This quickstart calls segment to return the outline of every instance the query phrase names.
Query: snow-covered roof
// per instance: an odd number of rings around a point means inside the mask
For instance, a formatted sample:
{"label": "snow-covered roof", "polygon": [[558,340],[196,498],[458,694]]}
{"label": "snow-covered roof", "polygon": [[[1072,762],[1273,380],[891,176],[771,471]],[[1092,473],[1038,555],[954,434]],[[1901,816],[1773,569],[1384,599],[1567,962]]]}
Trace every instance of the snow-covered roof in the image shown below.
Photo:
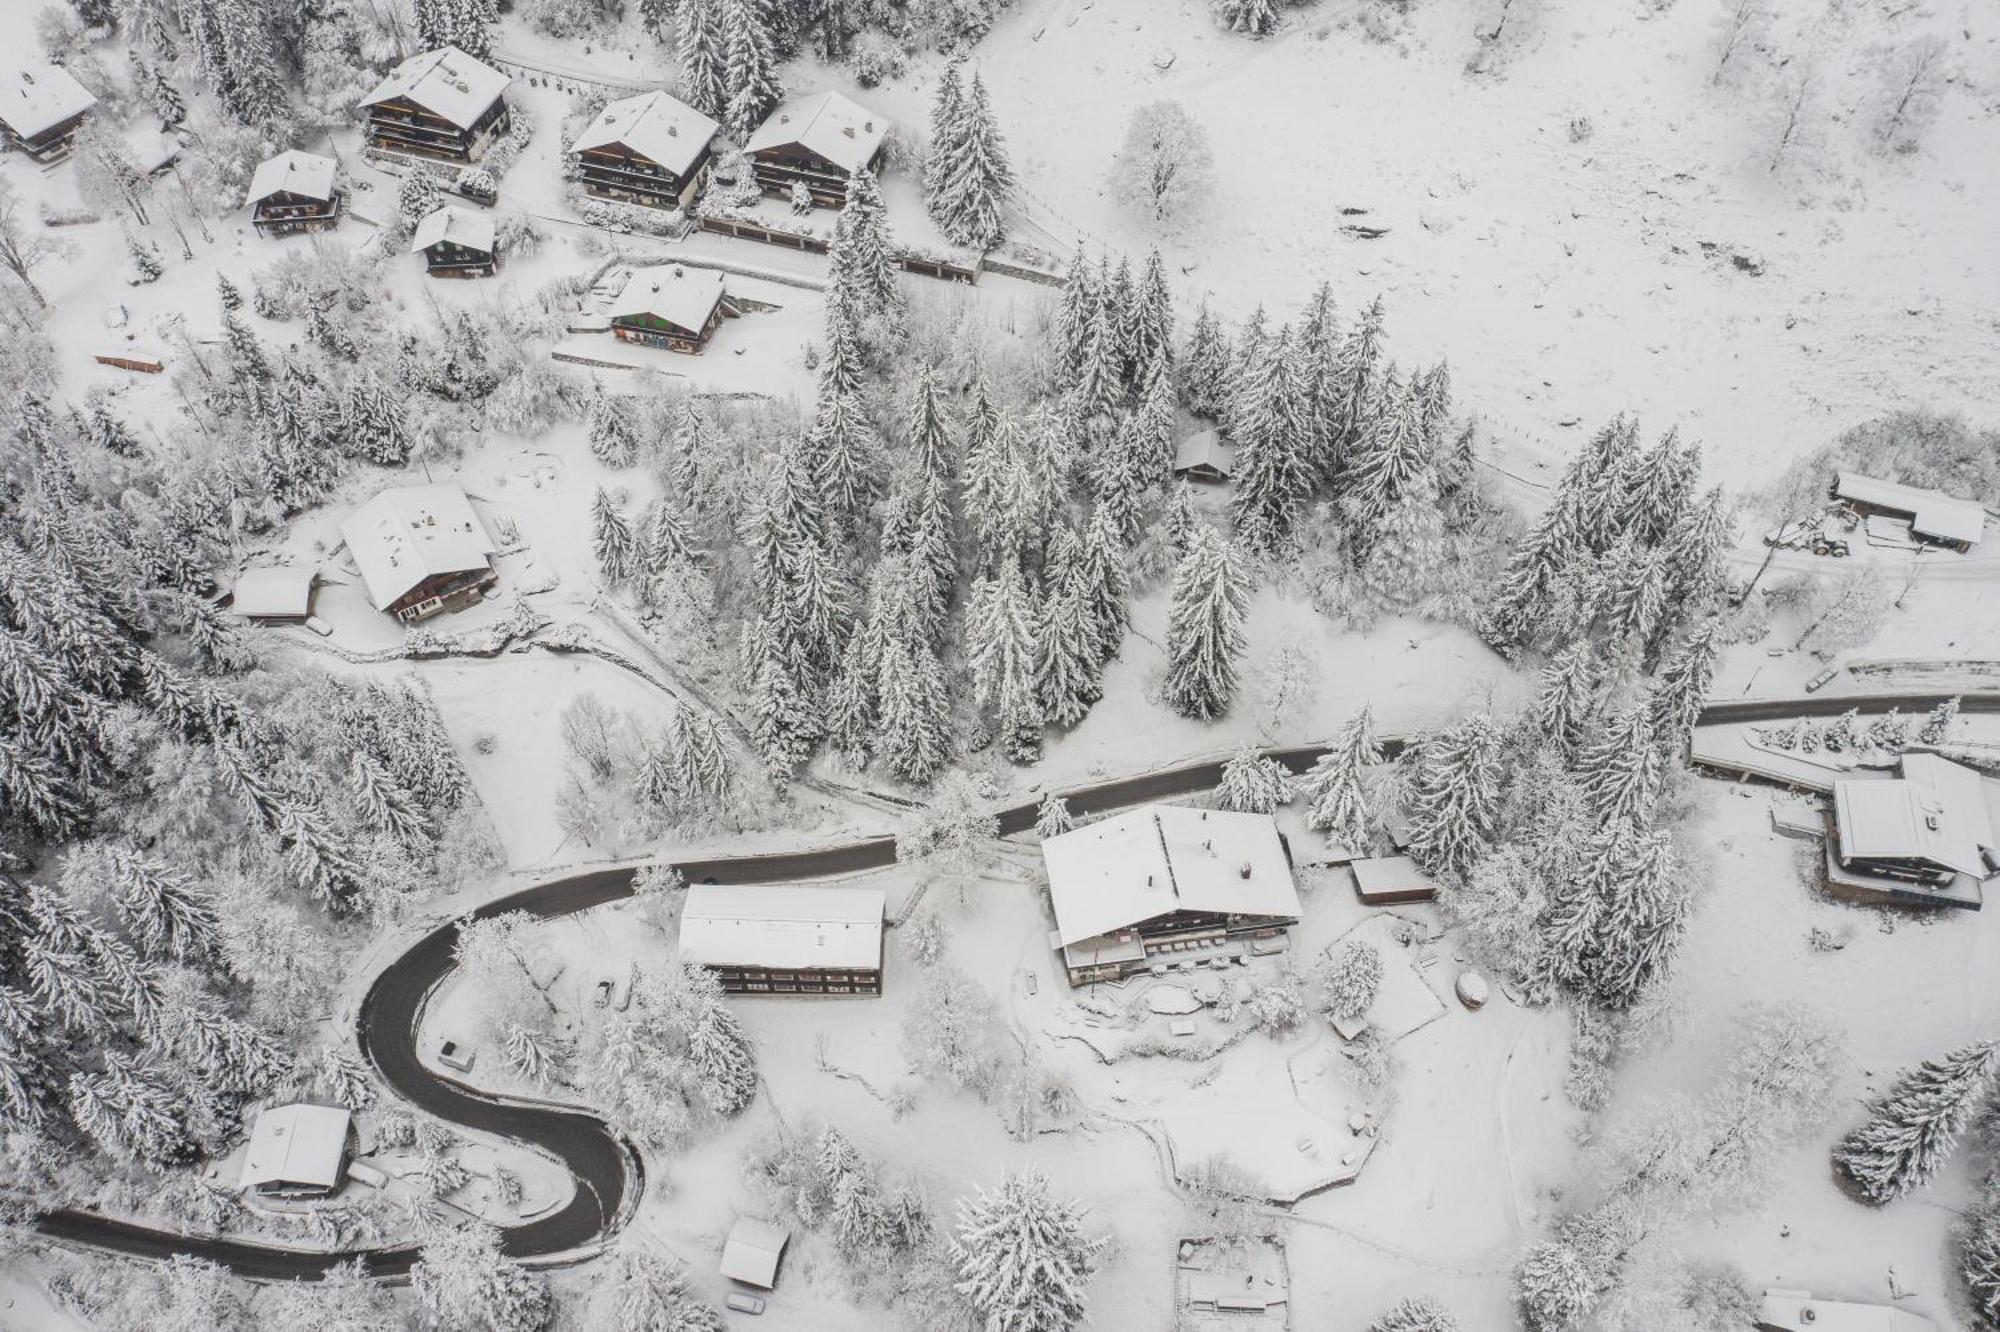
{"label": "snow-covered roof", "polygon": [[1936,1332],[1936,1325],[1931,1319],[1889,1306],[1815,1298],[1805,1291],[1765,1290],[1756,1326],[1768,1332]]}
{"label": "snow-covered roof", "polygon": [[680,925],[680,955],[683,960],[711,966],[749,966],[790,969],[875,969],[880,967],[885,896],[879,888],[699,885],[688,888]]}
{"label": "snow-covered roof", "polygon": [[1912,753],[1902,756],[1900,780],[1840,781],[1834,784],[1836,826],[1842,859],[1920,860],[1983,880],[1994,874],[1981,851],[1999,851],[1982,779],[1977,772],[1933,754]]}
{"label": "snow-covered roof", "polygon": [[231,610],[236,614],[248,618],[301,618],[309,614],[313,585],[317,576],[317,566],[251,567],[239,574],[232,592]]}
{"label": "snow-covered roof", "polygon": [[395,67],[360,104],[365,107],[391,100],[406,99],[461,129],[471,129],[511,83],[510,77],[454,47],[445,47],[411,57]]}
{"label": "snow-covered roof", "polygon": [[728,1236],[718,1269],[721,1275],[731,1280],[766,1290],[774,1289],[778,1267],[789,1237],[788,1232],[779,1226],[757,1218],[744,1217],[738,1219]]}
{"label": "snow-covered roof", "polygon": [[245,201],[246,205],[254,205],[280,191],[319,201],[329,200],[332,196],[336,164],[333,158],[294,150],[286,150],[260,164],[253,176]]}
{"label": "snow-covered roof", "polygon": [[1226,477],[1233,473],[1232,451],[1217,431],[1211,429],[1197,432],[1184,437],[1177,443],[1172,470],[1177,473],[1198,466],[1211,467]]}
{"label": "snow-covered roof", "polygon": [[426,579],[439,575],[476,571],[488,567],[496,548],[462,488],[452,483],[398,487],[383,491],[357,508],[341,525],[341,534],[360,571],[371,602],[378,610],[385,609]]}
{"label": "snow-covered roof", "polygon": [[352,1117],[344,1107],[305,1103],[295,1103],[268,1108],[259,1114],[252,1131],[241,1178],[243,1188],[292,1186],[333,1189],[338,1183]]}
{"label": "snow-covered roof", "polygon": [[1837,475],[1836,494],[1839,498],[1868,506],[1910,515],[1912,531],[1921,537],[1973,544],[1982,539],[1985,513],[1979,504],[1939,492],[1842,471]]}
{"label": "snow-covered roof", "polygon": [[1363,857],[1350,861],[1350,869],[1356,880],[1357,889],[1364,897],[1382,893],[1428,889],[1435,890],[1435,883],[1429,879],[1409,856]]}
{"label": "snow-covered roof", "polygon": [[851,173],[867,165],[881,146],[891,122],[837,92],[829,90],[781,104],[750,137],[743,149],[748,154],[796,143]]}
{"label": "snow-covered roof", "polygon": [[1061,944],[1066,946],[1181,910],[1296,919],[1301,911],[1290,865],[1272,816],[1158,805],[1139,808],[1046,840],[1042,847]]}
{"label": "snow-covered roof", "polygon": [[614,319],[651,315],[693,332],[700,332],[724,295],[725,279],[721,272],[675,264],[636,269],[619,295],[610,305],[606,313]]}
{"label": "snow-covered roof", "polygon": [[147,175],[160,171],[178,159],[183,147],[182,141],[175,135],[145,127],[136,127],[127,131],[122,137],[132,164]]}
{"label": "snow-covered roof", "polygon": [[[64,68],[37,61],[0,57],[0,119],[20,138],[31,139],[94,107],[97,99]],[[27,41],[25,32],[17,35],[25,48]]]}
{"label": "snow-covered roof", "polygon": [[663,92],[654,91],[608,103],[572,145],[576,152],[621,144],[678,176],[684,176],[697,162],[720,127],[715,120]]}
{"label": "snow-covered roof", "polygon": [[495,223],[489,215],[447,204],[437,208],[423,218],[414,231],[411,247],[412,252],[421,252],[444,241],[492,255],[495,247]]}

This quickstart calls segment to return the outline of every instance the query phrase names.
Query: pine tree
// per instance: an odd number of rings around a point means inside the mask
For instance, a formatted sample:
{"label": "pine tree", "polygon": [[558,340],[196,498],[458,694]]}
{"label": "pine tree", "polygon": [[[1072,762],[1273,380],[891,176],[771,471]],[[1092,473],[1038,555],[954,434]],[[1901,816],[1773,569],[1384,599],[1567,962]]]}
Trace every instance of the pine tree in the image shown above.
{"label": "pine tree", "polygon": [[1237,684],[1238,660],[1245,643],[1243,623],[1247,611],[1248,591],[1238,556],[1211,526],[1198,526],[1173,578],[1167,636],[1168,671],[1164,698],[1176,712],[1201,720],[1211,720],[1227,710]]}
{"label": "pine tree", "polygon": [[[1431,459],[1424,437],[1420,399],[1416,383],[1398,385],[1391,371],[1382,377],[1383,401],[1365,438],[1349,447],[1345,455],[1343,509],[1351,524],[1350,543],[1364,559],[1371,552],[1377,534],[1390,517],[1431,474]],[[1420,498],[1435,514],[1438,499],[1433,481]]]}
{"label": "pine tree", "polygon": [[1380,760],[1380,747],[1375,738],[1372,711],[1366,704],[1347,720],[1327,753],[1323,754],[1300,780],[1300,790],[1308,802],[1307,819],[1309,826],[1326,834],[1331,845],[1359,852],[1373,843],[1378,814],[1367,786],[1367,770]]}
{"label": "pine tree", "polygon": [[1216,20],[1228,31],[1244,33],[1252,37],[1262,37],[1277,32],[1282,20],[1277,0],[1212,0]]}
{"label": "pine tree", "polygon": [[1130,577],[1122,545],[1111,514],[1100,508],[1094,511],[1084,533],[1073,572],[1066,578],[1076,589],[1094,629],[1099,665],[1118,656],[1129,620]]}
{"label": "pine tree", "polygon": [[997,1192],[980,1189],[974,1197],[961,1200],[950,1248],[960,1279],[956,1288],[995,1332],[1069,1332],[1084,1319],[1086,1307],[1085,1288],[1102,1242],[1083,1233],[1081,1207],[1053,1199],[1046,1179],[1031,1170],[1006,1177]]}
{"label": "pine tree", "polygon": [[1190,413],[1213,420],[1220,420],[1230,396],[1232,349],[1220,321],[1204,300],[1198,309],[1188,342],[1179,360],[1177,376],[1181,403]]}
{"label": "pine tree", "polygon": [[1265,346],[1253,367],[1252,377],[1239,385],[1231,416],[1237,447],[1231,507],[1238,535],[1250,548],[1268,554],[1286,545],[1313,484],[1305,453],[1305,429],[1300,413],[1303,402],[1291,332],[1283,327]]}
{"label": "pine tree", "polygon": [[1045,840],[1072,830],[1076,825],[1065,798],[1051,791],[1043,797],[1038,812],[1035,831],[1037,836]]}
{"label": "pine tree", "polygon": [[238,288],[224,275],[218,271],[216,278],[218,294],[222,309],[227,313],[241,309],[243,299]]}
{"label": "pine tree", "polygon": [[1138,284],[1130,318],[1132,370],[1130,380],[1141,400],[1156,381],[1165,391],[1170,416],[1174,398],[1173,387],[1176,353],[1171,289],[1166,278],[1164,262],[1157,247],[1149,250]]}
{"label": "pine tree", "polygon": [[1364,311],[1339,348],[1333,378],[1334,408],[1338,425],[1338,443],[1333,452],[1336,457],[1342,457],[1365,437],[1371,418],[1370,407],[1378,398],[1384,310],[1379,296]]}
{"label": "pine tree", "polygon": [[1874,1107],[1869,1119],[1844,1137],[1833,1149],[1832,1161],[1867,1198],[1879,1204],[1907,1194],[1928,1182],[1947,1161],[1962,1129],[1990,1091],[2000,1067],[2000,1042],[1976,1042],[1937,1060],[1928,1060],[1902,1077]]}
{"label": "pine tree", "polygon": [[975,697],[980,706],[992,712],[1007,758],[1016,763],[1030,763],[1040,757],[1043,716],[1036,688],[1036,608],[1018,565],[1008,562],[973,589],[967,628],[967,653],[973,673]]}
{"label": "pine tree", "polygon": [[1935,706],[1920,729],[1918,738],[1922,744],[1933,746],[1942,745],[1948,740],[1952,726],[1958,715],[1962,700],[1955,696],[1942,701]]}
{"label": "pine tree", "polygon": [[1223,766],[1217,793],[1218,808],[1228,811],[1269,814],[1293,797],[1293,783],[1289,771],[1277,760],[1265,757],[1253,742],[1245,741]]}
{"label": "pine tree", "polygon": [[1446,567],[1446,541],[1444,524],[1433,481],[1428,474],[1419,474],[1387,513],[1366,535],[1352,526],[1348,531],[1349,541],[1367,540],[1366,553],[1356,578],[1374,605],[1392,614],[1416,613],[1437,590],[1440,574]]}
{"label": "pine tree", "polygon": [[1706,703],[1719,656],[1715,622],[1711,619],[1692,631],[1658,673],[1647,699],[1655,740],[1676,764],[1683,756],[1695,726]]}
{"label": "pine tree", "polygon": [[[976,72],[956,114],[957,124],[944,159],[942,187],[932,186],[927,193],[932,215],[947,238],[957,244],[984,251],[998,245],[1005,237],[1006,227],[1003,212],[1011,196],[1014,180],[1012,168],[982,80]],[[933,143],[934,162],[939,148]]]}
{"label": "pine tree", "polygon": [[942,668],[934,650],[920,634],[906,633],[891,638],[883,647],[879,679],[880,717],[878,752],[894,774],[911,783],[926,784],[950,761],[950,702]]}
{"label": "pine tree", "polygon": [[712,118],[722,120],[729,106],[731,84],[728,79],[727,29],[722,11],[726,0],[680,0],[677,9],[677,50],[682,77],[681,94],[688,103]]}
{"label": "pine tree", "polygon": [[952,223],[953,196],[953,177],[959,161],[968,152],[965,97],[960,60],[947,60],[941,73],[931,109],[929,142],[926,146],[924,177],[926,209],[942,232]]}
{"label": "pine tree", "polygon": [[134,274],[141,284],[154,282],[164,274],[164,267],[156,247],[128,234],[127,240],[129,260]]}
{"label": "pine tree", "polygon": [[1035,674],[1037,696],[1048,721],[1066,729],[1079,723],[1102,694],[1100,680],[1102,664],[1098,627],[1091,617],[1074,577],[1065,579],[1045,601],[1038,635]]}
{"label": "pine tree", "polygon": [[624,404],[603,392],[601,383],[593,386],[588,416],[588,441],[591,452],[599,461],[610,467],[628,467],[636,460],[638,445],[636,434]]}
{"label": "pine tree", "polygon": [[721,119],[739,140],[747,138],[777,103],[781,94],[776,75],[773,42],[762,0],[722,0],[718,16],[724,39],[725,66],[724,77],[729,94]]}
{"label": "pine tree", "polygon": [[1583,747],[1575,765],[1599,822],[1649,819],[1660,795],[1664,775],[1661,749],[1655,741],[1651,718],[1645,704],[1636,704],[1610,720],[1594,740]]}
{"label": "pine tree", "polygon": [[893,330],[901,331],[905,301],[896,280],[895,251],[887,230],[886,211],[874,173],[864,167],[851,176],[832,247],[830,288],[833,302],[845,306],[854,317],[868,312],[882,316]]}
{"label": "pine tree", "polygon": [[1411,855],[1430,872],[1462,878],[1491,846],[1501,795],[1504,736],[1489,715],[1473,715],[1420,739],[1409,759],[1406,787],[1406,810],[1410,820]]}
{"label": "pine tree", "polygon": [[1081,258],[1081,245],[1079,241],[1078,255],[1066,274],[1054,320],[1056,373],[1054,377],[1058,388],[1066,388],[1079,380],[1083,372],[1088,341],[1102,298],[1097,288],[1092,268]]}
{"label": "pine tree", "polygon": [[627,522],[603,487],[597,487],[593,501],[592,512],[592,545],[601,576],[610,584],[623,583],[637,572],[640,554],[637,542]]}
{"label": "pine tree", "polygon": [[1368,1332],[1459,1332],[1461,1323],[1440,1301],[1428,1296],[1404,1298],[1369,1326]]}
{"label": "pine tree", "polygon": [[876,492],[880,445],[858,393],[828,392],[823,387],[809,441],[815,477],[828,512],[845,527],[852,524]]}
{"label": "pine tree", "polygon": [[1556,654],[1545,667],[1532,717],[1543,735],[1573,755],[1591,729],[1599,712],[1605,670],[1594,644],[1580,639]]}

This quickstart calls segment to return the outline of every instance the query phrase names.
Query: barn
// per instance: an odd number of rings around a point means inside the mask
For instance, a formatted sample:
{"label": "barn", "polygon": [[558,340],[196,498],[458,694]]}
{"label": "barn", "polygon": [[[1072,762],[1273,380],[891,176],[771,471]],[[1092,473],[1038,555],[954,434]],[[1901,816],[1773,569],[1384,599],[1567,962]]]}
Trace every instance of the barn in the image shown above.
{"label": "barn", "polygon": [[493,140],[508,129],[509,115],[504,94],[511,80],[504,74],[451,46],[413,56],[396,66],[360,104],[367,116],[366,141],[371,150],[401,156],[470,163],[479,159]]}
{"label": "barn", "polygon": [[254,174],[245,201],[252,210],[253,227],[260,235],[274,237],[325,230],[338,225],[344,196],[335,186],[336,162],[329,157],[289,149],[261,163]]}
{"label": "barn", "polygon": [[[0,64],[0,124],[10,145],[42,164],[58,163],[69,156],[76,131],[97,99],[65,69],[36,61],[6,61]],[[29,45],[25,31],[19,34],[21,50]]]}
{"label": "barn", "polygon": [[846,887],[746,886],[698,885],[688,888],[680,925],[680,957],[714,971],[725,992],[760,995],[872,996],[882,993],[884,896],[882,889]]}
{"label": "barn", "polygon": [[419,221],[412,238],[411,251],[424,255],[428,276],[458,278],[491,277],[498,269],[498,255],[495,224],[491,216],[444,204]]}
{"label": "barn", "polygon": [[803,183],[819,205],[836,209],[845,203],[849,179],[864,168],[873,169],[879,161],[890,123],[884,118],[836,92],[826,91],[782,104],[760,125],[744,146],[759,184],[767,194],[789,195],[795,183]]}
{"label": "barn", "polygon": [[359,570],[372,605],[408,624],[441,612],[474,603],[498,580],[493,558],[498,551],[462,488],[451,484],[401,486],[381,492],[358,508],[341,525],[341,534]]}
{"label": "barn", "polygon": [[736,313],[726,294],[724,276],[718,271],[675,264],[636,269],[608,310],[612,331],[618,339],[690,354],[700,354],[723,319]]}
{"label": "barn", "polygon": [[609,103],[578,137],[571,150],[584,189],[589,195],[660,209],[686,207],[702,187],[711,157],[711,142],[719,127],[714,120],[663,92],[655,91]]}
{"label": "barn", "polygon": [[1910,535],[1918,541],[1965,553],[1982,540],[1985,512],[1980,504],[1935,491],[1843,471],[1837,474],[1834,490],[1835,497],[1864,516],[1877,515],[1909,523]]}

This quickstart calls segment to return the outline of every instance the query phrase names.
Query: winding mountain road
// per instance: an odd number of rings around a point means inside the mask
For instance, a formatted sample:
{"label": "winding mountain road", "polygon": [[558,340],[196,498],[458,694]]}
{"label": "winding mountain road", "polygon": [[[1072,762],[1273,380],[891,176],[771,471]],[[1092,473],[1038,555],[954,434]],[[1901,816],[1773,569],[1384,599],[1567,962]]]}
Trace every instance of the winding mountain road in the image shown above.
{"label": "winding mountain road", "polygon": [[[504,1251],[518,1259],[549,1259],[577,1255],[616,1232],[637,1202],[644,1180],[638,1156],[601,1118],[588,1110],[517,1101],[478,1091],[424,1067],[415,1044],[424,1005],[452,968],[456,922],[446,922],[425,935],[379,974],[361,1005],[358,1036],[363,1050],[386,1082],[407,1101],[449,1123],[525,1143],[560,1158],[577,1182],[570,1203],[554,1213],[502,1231]],[[419,1254],[414,1246],[336,1251],[317,1251],[175,1232],[72,1209],[44,1214],[35,1225],[48,1238],[139,1258],[162,1259],[184,1253],[219,1263],[243,1277],[266,1280],[316,1279],[336,1265],[360,1257],[377,1277],[405,1276]],[[896,839],[879,837],[814,850],[675,862],[689,882],[752,884],[817,879],[886,867],[895,863]],[[513,911],[557,918],[629,896],[636,871],[626,868],[592,871],[541,883],[486,904],[472,913],[482,919]],[[1083,815],[1195,793],[1218,785],[1224,761],[1208,759],[1065,792],[1072,814]],[[1743,723],[1811,715],[1837,715],[1854,706],[1922,712],[1947,696],[1941,693],[1903,693],[1713,702],[1701,713],[1701,724]],[[1033,829],[1040,802],[1029,801],[996,811],[1002,837]],[[1327,750],[1323,744],[1266,750],[1293,771],[1303,771]],[[1964,712],[2000,713],[2000,692],[1958,694]],[[1384,753],[1393,758],[1403,741],[1385,737]]]}

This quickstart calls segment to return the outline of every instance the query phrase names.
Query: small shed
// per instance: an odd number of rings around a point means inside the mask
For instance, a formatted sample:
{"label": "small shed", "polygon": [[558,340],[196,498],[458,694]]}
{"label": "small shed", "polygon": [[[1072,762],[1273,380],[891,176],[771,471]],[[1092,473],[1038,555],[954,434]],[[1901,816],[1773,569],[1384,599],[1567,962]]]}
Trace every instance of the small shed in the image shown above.
{"label": "small shed", "polygon": [[1199,482],[1220,483],[1228,481],[1233,474],[1233,451],[1217,431],[1211,429],[1198,432],[1183,438],[1177,443],[1172,471],[1175,476]]}
{"label": "small shed", "polygon": [[317,566],[266,567],[247,568],[238,577],[232,591],[230,608],[234,614],[257,623],[299,623],[311,616],[317,580]]}
{"label": "small shed", "polygon": [[787,1230],[762,1219],[743,1217],[738,1219],[728,1236],[718,1269],[721,1275],[732,1281],[767,1291],[775,1288],[780,1265],[789,1237]]}
{"label": "small shed", "polygon": [[672,264],[636,269],[607,311],[613,333],[619,340],[655,346],[682,353],[699,354],[723,319],[734,312],[727,298],[724,275],[718,271]]}
{"label": "small shed", "polygon": [[241,1177],[241,1188],[264,1195],[298,1197],[324,1196],[337,1190],[352,1151],[352,1115],[342,1106],[300,1102],[270,1107],[259,1114],[253,1126]]}
{"label": "small shed", "polygon": [[1755,1327],[1761,1332],[1936,1332],[1937,1324],[1928,1318],[1890,1306],[1820,1298],[1803,1291],[1770,1289],[1765,1291]]}
{"label": "small shed", "polygon": [[1433,901],[1438,888],[1407,855],[1355,859],[1350,865],[1359,899],[1365,905],[1390,905]]}
{"label": "small shed", "polygon": [[442,205],[419,221],[412,240],[411,251],[424,254],[428,275],[440,277],[467,278],[495,275],[498,259],[495,224],[490,216],[451,205]]}

